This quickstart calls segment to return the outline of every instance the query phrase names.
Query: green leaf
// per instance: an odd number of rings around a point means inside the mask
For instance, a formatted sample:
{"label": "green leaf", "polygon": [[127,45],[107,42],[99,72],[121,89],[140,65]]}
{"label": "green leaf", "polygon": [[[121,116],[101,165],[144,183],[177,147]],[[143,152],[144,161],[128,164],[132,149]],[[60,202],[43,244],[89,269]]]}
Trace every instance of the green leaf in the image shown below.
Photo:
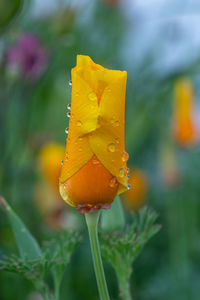
{"label": "green leaf", "polygon": [[157,214],[148,208],[144,207],[137,213],[133,214],[133,219],[132,223],[126,227],[124,232],[120,231],[116,231],[111,233],[100,232],[102,253],[103,258],[114,268],[118,278],[125,277],[127,281],[131,274],[131,266],[134,261],[138,256],[149,239],[159,231],[160,225],[154,223],[157,217]]}
{"label": "green leaf", "polygon": [[119,196],[117,196],[114,201],[111,208],[102,212],[101,217],[101,227],[104,231],[108,231],[121,230],[123,229],[125,225],[125,221],[123,209],[121,203]]}
{"label": "green leaf", "polygon": [[0,204],[2,208],[6,213],[8,217],[12,230],[14,234],[15,238],[21,258],[24,260],[29,259],[36,259],[37,257],[42,255],[40,248],[36,240],[29,231],[25,225],[19,217],[13,210],[9,205],[4,198],[0,197]]}

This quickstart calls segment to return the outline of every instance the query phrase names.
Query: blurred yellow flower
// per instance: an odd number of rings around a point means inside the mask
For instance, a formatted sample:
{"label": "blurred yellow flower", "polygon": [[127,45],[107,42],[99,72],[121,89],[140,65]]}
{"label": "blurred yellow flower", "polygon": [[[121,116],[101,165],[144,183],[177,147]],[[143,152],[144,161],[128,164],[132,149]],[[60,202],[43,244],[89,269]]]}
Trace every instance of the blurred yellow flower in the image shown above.
{"label": "blurred yellow flower", "polygon": [[143,205],[145,205],[146,200],[146,196],[148,189],[148,181],[147,177],[142,170],[138,169],[131,169],[130,174],[129,182],[130,186],[130,189],[123,194],[123,197],[124,203],[128,208],[133,210],[136,211],[140,209]]}
{"label": "blurred yellow flower", "polygon": [[59,144],[50,142],[44,145],[41,149],[39,155],[39,167],[41,175],[41,180],[37,184],[35,188],[35,202],[38,209],[48,225],[55,228],[61,227],[62,220],[62,216],[64,209],[63,201],[59,193],[59,178],[61,167],[61,162],[64,156],[64,147]]}
{"label": "blurred yellow flower", "polygon": [[117,193],[121,193],[127,189],[127,169],[126,162],[129,155],[125,152],[124,143],[124,121],[125,101],[126,79],[128,74],[124,71],[119,71],[106,69],[100,65],[96,64],[87,56],[77,55],[77,66],[72,69],[71,115],[69,125],[69,130],[65,155],[60,178],[60,193],[64,200],[69,204],[76,207],[79,211],[84,212],[96,210],[109,207]]}
{"label": "blurred yellow flower", "polygon": [[194,114],[195,110],[194,105],[194,95],[193,86],[191,81],[185,78],[180,78],[182,79],[177,80],[175,84],[174,107],[174,118],[173,122],[174,122],[173,126],[174,134],[176,140],[181,146],[185,147],[194,145],[197,140],[197,126],[195,122],[195,118]]}
{"label": "blurred yellow flower", "polygon": [[48,143],[44,145],[40,151],[39,158],[39,162],[41,170],[44,176],[51,185],[57,190],[59,190],[59,179],[61,168],[61,161],[63,160],[64,154],[64,148],[62,145],[55,143]]}

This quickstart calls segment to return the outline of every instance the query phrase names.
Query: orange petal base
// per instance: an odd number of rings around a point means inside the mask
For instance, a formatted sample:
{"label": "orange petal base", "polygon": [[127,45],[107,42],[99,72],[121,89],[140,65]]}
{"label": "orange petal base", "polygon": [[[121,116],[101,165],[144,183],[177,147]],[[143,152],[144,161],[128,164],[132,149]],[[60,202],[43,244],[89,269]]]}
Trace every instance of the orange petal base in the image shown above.
{"label": "orange petal base", "polygon": [[85,165],[76,173],[64,183],[60,185],[60,192],[64,200],[69,203],[71,198],[74,201],[70,203],[72,206],[76,206],[80,213],[84,213],[98,210],[102,208],[109,208],[112,202],[116,196],[118,190],[119,184],[117,180],[100,162],[94,154],[91,160]]}

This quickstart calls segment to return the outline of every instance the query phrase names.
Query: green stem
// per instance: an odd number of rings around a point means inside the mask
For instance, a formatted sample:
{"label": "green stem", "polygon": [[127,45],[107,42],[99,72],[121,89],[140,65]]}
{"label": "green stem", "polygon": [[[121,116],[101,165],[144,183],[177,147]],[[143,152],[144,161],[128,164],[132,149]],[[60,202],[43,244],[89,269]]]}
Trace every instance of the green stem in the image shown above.
{"label": "green stem", "polygon": [[39,292],[42,296],[44,300],[50,300],[49,292],[48,287],[43,283],[45,282],[43,282],[39,280],[39,281],[34,282],[35,287]]}
{"label": "green stem", "polygon": [[100,249],[98,237],[98,230],[97,230],[100,213],[99,210],[98,212],[86,213],[85,216],[89,234],[91,248],[96,278],[100,297],[101,300],[110,300],[110,298],[108,292],[103,266]]}
{"label": "green stem", "polygon": [[54,277],[54,283],[55,293],[54,300],[59,300],[60,294],[60,287],[62,276],[61,276],[56,272],[55,276]]}
{"label": "green stem", "polygon": [[130,286],[129,279],[127,279],[121,276],[118,276],[118,281],[120,294],[120,298],[123,300],[132,300],[131,294],[130,291]]}

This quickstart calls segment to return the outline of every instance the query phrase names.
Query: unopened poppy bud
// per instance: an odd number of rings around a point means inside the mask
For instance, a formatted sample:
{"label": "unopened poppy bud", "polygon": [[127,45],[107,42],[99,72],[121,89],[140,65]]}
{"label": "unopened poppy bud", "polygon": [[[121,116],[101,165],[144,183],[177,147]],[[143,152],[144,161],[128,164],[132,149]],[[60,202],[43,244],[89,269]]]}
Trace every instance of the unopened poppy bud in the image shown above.
{"label": "unopened poppy bud", "polygon": [[124,120],[126,83],[127,73],[124,71],[109,70],[95,63],[87,56],[77,55],[77,66],[72,69],[72,81],[71,110],[66,149],[60,179],[60,193],[64,200],[69,204],[75,207],[81,212],[87,212],[109,207],[117,194],[127,190],[127,169],[126,162],[128,158],[124,148]]}
{"label": "unopened poppy bud", "polygon": [[188,79],[182,78],[177,81],[175,85],[174,108],[174,119],[173,130],[174,136],[178,144],[184,147],[192,146],[196,143],[197,139],[197,125],[195,121],[195,117],[194,115],[195,111],[194,104],[194,93],[192,83]]}

